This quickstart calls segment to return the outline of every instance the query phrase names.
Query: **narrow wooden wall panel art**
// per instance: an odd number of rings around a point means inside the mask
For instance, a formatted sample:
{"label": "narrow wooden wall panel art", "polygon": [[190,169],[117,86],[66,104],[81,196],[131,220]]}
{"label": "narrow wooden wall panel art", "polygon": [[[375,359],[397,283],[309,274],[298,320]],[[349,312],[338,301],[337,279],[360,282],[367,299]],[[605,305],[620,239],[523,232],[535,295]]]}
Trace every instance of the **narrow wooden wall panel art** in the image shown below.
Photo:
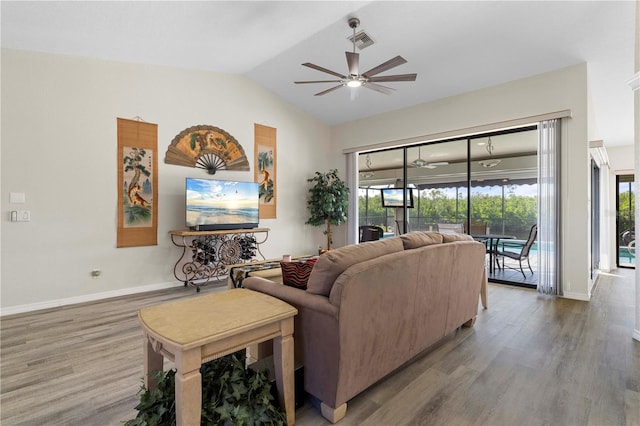
{"label": "narrow wooden wall panel art", "polygon": [[254,148],[255,156],[255,181],[260,184],[259,189],[260,196],[259,203],[259,216],[261,219],[272,218],[276,218],[277,202],[277,196],[276,173],[277,168],[276,141],[276,129],[258,124],[254,124],[255,142]]}
{"label": "narrow wooden wall panel art", "polygon": [[140,121],[117,118],[118,155],[118,181],[117,185],[118,203],[117,247],[125,247],[157,245],[158,193],[157,150],[157,124],[148,123]]}

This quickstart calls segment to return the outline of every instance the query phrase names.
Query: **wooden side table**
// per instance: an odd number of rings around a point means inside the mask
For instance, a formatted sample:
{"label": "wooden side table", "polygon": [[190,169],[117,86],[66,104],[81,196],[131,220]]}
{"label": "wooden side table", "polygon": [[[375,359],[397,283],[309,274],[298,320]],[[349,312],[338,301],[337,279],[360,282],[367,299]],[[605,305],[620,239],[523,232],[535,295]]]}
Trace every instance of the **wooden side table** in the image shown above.
{"label": "wooden side table", "polygon": [[295,421],[294,394],[293,318],[297,313],[296,308],[274,297],[246,289],[235,289],[141,309],[138,314],[144,333],[144,374],[146,387],[151,390],[157,386],[149,372],[163,370],[163,356],[173,361],[176,367],[175,384],[177,426],[200,425],[202,397],[202,387],[200,369],[202,363],[237,351],[251,345],[273,339],[274,361],[279,400],[286,413],[287,424],[293,425]]}

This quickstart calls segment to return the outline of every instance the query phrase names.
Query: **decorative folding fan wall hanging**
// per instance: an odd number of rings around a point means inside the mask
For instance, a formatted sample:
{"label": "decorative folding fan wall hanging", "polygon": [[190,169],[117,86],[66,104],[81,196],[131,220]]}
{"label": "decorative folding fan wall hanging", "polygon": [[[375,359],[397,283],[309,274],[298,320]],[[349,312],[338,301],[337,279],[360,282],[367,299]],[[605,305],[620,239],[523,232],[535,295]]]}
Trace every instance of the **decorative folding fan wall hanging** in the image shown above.
{"label": "decorative folding fan wall hanging", "polygon": [[225,131],[217,127],[205,125],[198,125],[186,129],[179,133],[172,141],[165,155],[165,163],[205,169],[210,174],[215,174],[217,170],[226,170],[249,171],[250,167],[249,162],[242,147],[235,138]]}
{"label": "decorative folding fan wall hanging", "polygon": [[352,18],[348,20],[349,27],[353,29],[353,35],[352,39],[353,47],[353,52],[345,52],[349,73],[345,75],[319,66],[308,62],[301,65],[338,77],[338,79],[328,80],[302,81],[295,81],[294,84],[334,83],[338,83],[338,85],[317,93],[314,96],[321,96],[344,87],[365,87],[387,95],[391,94],[395,89],[377,83],[386,82],[415,81],[418,74],[404,74],[381,76],[377,75],[403,64],[407,62],[403,57],[397,56],[363,73],[359,72],[359,53],[355,53],[356,45],[356,29],[361,22],[356,18]]}

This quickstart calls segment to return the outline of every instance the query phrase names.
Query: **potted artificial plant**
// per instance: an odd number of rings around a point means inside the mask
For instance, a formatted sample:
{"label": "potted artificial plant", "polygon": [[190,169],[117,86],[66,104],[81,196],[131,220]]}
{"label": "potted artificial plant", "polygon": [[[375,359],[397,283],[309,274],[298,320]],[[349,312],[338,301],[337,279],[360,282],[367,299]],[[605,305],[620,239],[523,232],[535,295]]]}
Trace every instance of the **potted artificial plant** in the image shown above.
{"label": "potted artificial plant", "polygon": [[337,168],[326,173],[316,172],[313,178],[307,179],[307,181],[313,183],[309,190],[309,196],[307,204],[310,216],[306,223],[315,226],[325,226],[324,234],[327,235],[327,250],[331,249],[332,236],[331,225],[339,225],[347,220],[348,197],[349,189],[343,181],[339,178]]}
{"label": "potted artificial plant", "polygon": [[[274,399],[271,393],[271,385],[267,370],[257,371],[244,367],[244,352],[224,356],[202,364],[200,371],[202,378],[202,401],[201,424],[208,425],[240,426],[249,425],[282,426],[286,425],[286,416],[283,410],[273,404]],[[138,412],[136,417],[125,422],[123,426],[176,426],[175,377],[176,369],[153,372],[158,387],[150,391],[143,384],[140,390],[140,403],[135,407]]]}

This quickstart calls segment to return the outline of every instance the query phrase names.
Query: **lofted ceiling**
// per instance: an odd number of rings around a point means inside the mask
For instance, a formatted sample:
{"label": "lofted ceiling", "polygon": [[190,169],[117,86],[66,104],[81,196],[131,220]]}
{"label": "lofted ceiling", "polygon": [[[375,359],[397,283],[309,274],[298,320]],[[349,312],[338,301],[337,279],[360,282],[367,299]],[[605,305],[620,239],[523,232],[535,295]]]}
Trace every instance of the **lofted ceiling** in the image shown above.
{"label": "lofted ceiling", "polygon": [[[586,62],[593,115],[590,122],[594,134],[608,146],[633,144],[633,94],[627,83],[634,74],[634,22],[636,2],[631,1],[379,1],[361,2],[339,1],[196,1],[77,1],[59,2],[1,1],[1,47],[237,74],[243,75],[329,125],[334,125]],[[403,56],[408,62],[382,74],[418,73],[416,82],[384,83],[397,91],[388,96],[365,88],[341,89],[323,96],[312,95],[332,86],[328,84],[296,85],[292,81],[332,79],[329,75],[301,66],[306,61],[345,74],[347,67],[344,51],[351,51],[349,17],[360,18],[360,26],[376,43],[360,51],[361,70],[369,69],[397,55]]]}

